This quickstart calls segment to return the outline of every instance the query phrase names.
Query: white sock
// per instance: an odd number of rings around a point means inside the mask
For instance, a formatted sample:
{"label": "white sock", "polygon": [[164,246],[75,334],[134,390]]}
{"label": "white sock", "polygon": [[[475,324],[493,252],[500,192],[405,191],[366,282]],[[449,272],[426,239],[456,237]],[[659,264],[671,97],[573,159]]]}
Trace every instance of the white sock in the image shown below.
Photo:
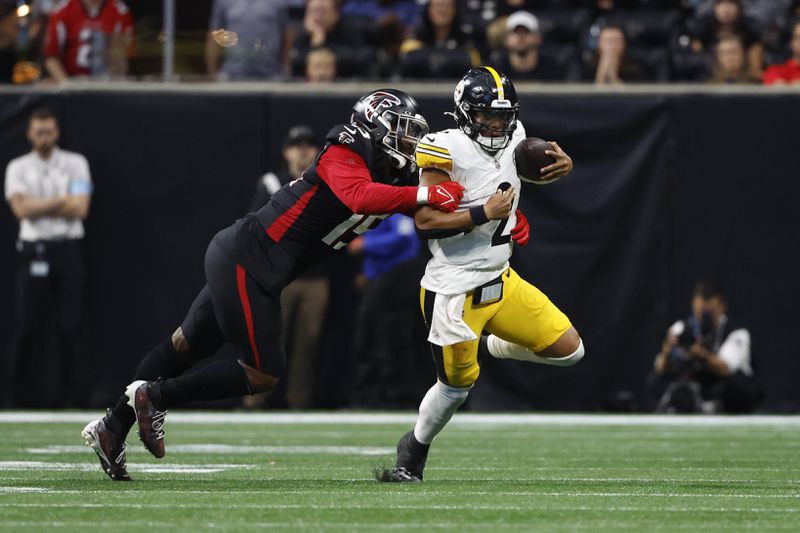
{"label": "white sock", "polygon": [[581,339],[578,347],[575,352],[567,356],[559,358],[547,357],[543,357],[524,347],[504,340],[494,335],[490,335],[487,339],[487,347],[489,352],[493,357],[501,359],[513,359],[557,366],[571,366],[579,362],[584,356],[584,347]]}
{"label": "white sock", "polygon": [[455,412],[465,401],[469,393],[470,388],[462,388],[452,387],[438,381],[428,390],[419,407],[419,416],[414,429],[414,435],[418,442],[429,445],[435,437],[440,433]]}

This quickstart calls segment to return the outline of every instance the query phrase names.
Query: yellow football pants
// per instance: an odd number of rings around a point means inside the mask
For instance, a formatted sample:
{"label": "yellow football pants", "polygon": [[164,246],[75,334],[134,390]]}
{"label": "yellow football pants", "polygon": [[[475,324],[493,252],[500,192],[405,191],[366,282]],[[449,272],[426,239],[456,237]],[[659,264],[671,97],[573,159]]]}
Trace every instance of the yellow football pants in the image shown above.
{"label": "yellow football pants", "polygon": [[[550,346],[572,327],[568,317],[554,305],[544,293],[523,279],[512,269],[508,269],[503,275],[504,286],[502,299],[494,303],[472,306],[473,292],[468,292],[464,306],[463,320],[478,337],[485,331],[505,340],[525,347],[536,353]],[[479,340],[473,340],[442,347],[431,344],[439,381],[455,387],[467,387],[476,382],[480,372],[477,356]],[[429,329],[436,294],[422,288],[419,296],[424,318]]]}

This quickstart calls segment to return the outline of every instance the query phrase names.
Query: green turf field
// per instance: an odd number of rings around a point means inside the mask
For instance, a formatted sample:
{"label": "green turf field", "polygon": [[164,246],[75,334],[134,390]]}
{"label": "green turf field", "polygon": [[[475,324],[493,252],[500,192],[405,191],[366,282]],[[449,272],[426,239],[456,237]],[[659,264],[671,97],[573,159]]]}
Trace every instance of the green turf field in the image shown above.
{"label": "green turf field", "polygon": [[167,456],[160,461],[150,457],[135,437],[130,437],[129,467],[134,483],[111,482],[100,470],[95,455],[81,443],[80,429],[96,413],[0,413],[0,531],[249,531],[253,530],[322,531],[434,530],[513,531],[787,530],[800,532],[800,417],[709,418],[564,416],[458,415],[432,447],[424,484],[379,484],[370,478],[373,466],[392,462],[394,442],[414,421],[413,414],[292,414],[170,413],[167,423]]}

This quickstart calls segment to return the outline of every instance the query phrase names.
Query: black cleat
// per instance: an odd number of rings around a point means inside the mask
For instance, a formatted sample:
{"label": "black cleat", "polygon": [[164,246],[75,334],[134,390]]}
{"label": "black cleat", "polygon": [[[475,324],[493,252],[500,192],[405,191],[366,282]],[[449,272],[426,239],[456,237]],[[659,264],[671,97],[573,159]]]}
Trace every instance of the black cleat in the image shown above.
{"label": "black cleat", "polygon": [[132,481],[126,469],[126,442],[108,429],[104,419],[98,419],[87,424],[81,433],[87,445],[92,447],[99,459],[104,472],[114,481]]}
{"label": "black cleat", "polygon": [[421,482],[423,479],[423,473],[430,445],[423,444],[417,441],[412,430],[405,434],[399,441],[397,447],[397,461],[395,467],[390,471],[384,468],[382,472],[376,472],[376,478],[382,482]]}
{"label": "black cleat", "polygon": [[154,405],[149,394],[151,383],[141,380],[132,382],[126,389],[126,394],[129,400],[128,404],[133,408],[139,428],[138,433],[140,439],[150,453],[157,458],[161,458],[165,455],[164,432],[163,427],[167,410],[158,410]]}
{"label": "black cleat", "polygon": [[379,482],[422,482],[422,477],[411,472],[404,467],[395,467],[390,470],[385,468],[375,472],[376,478]]}

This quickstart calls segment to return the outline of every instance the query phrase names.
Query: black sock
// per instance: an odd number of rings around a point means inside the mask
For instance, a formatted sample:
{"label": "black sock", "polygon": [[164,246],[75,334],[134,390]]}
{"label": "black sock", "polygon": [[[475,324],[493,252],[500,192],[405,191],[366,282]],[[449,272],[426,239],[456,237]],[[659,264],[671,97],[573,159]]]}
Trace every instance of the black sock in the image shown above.
{"label": "black sock", "polygon": [[177,404],[194,401],[209,401],[251,394],[249,383],[244,370],[236,360],[228,359],[208,364],[186,374],[154,383],[150,388],[149,394],[154,405],[161,411]]}
{"label": "black sock", "polygon": [[[182,357],[174,348],[170,338],[149,352],[140,362],[134,375],[134,380],[154,381],[160,377],[169,378],[180,375],[192,366],[192,360],[187,357]],[[106,425],[113,433],[123,438],[127,435],[135,421],[135,414],[128,404],[128,397],[124,393],[106,416]]]}

